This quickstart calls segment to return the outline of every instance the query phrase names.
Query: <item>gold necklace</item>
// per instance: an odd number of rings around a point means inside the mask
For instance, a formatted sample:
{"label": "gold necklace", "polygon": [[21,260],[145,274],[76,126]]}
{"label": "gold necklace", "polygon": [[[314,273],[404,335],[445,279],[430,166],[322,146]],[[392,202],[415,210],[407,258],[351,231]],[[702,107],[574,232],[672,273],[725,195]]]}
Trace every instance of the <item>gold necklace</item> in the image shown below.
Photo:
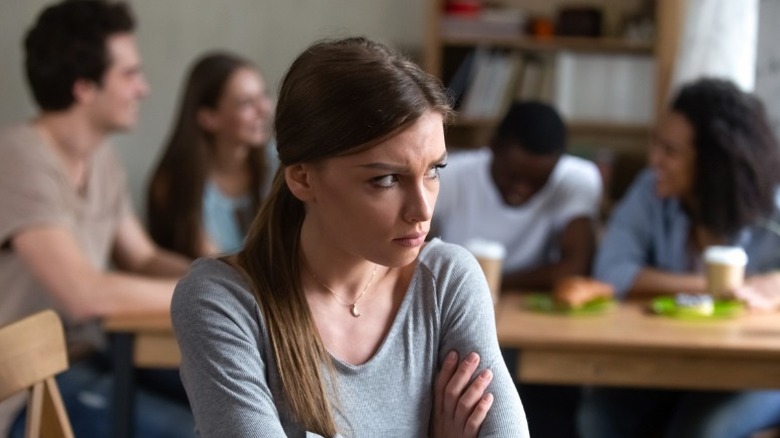
{"label": "gold necklace", "polygon": [[365,286],[354,302],[350,302],[337,294],[326,284],[306,265],[306,269],[309,273],[319,284],[336,298],[340,302],[347,307],[350,307],[350,312],[353,317],[360,317],[361,314],[357,306],[358,302],[364,297],[374,278],[377,268],[376,263],[373,268],[369,279]]}

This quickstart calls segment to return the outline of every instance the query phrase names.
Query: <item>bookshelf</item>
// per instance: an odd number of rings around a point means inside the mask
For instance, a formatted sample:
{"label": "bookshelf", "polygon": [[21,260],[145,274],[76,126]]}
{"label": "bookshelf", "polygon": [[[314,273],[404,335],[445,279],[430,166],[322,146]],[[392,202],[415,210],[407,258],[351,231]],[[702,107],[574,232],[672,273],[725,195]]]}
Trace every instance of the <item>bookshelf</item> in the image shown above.
{"label": "bookshelf", "polygon": [[[684,3],[678,0],[584,0],[580,2],[601,10],[601,36],[596,37],[551,35],[539,37],[526,34],[519,29],[513,31],[501,23],[495,26],[474,26],[472,22],[445,13],[445,0],[428,0],[423,64],[426,70],[439,77],[449,88],[466,62],[471,80],[476,79],[480,59],[466,61],[477,52],[489,53],[498,58],[521,59],[511,62],[512,70],[503,87],[498,91],[487,88],[491,109],[473,110],[468,99],[469,88],[476,85],[462,79],[454,93],[458,98],[458,116],[447,132],[447,145],[456,148],[479,147],[487,143],[506,106],[515,98],[531,98],[549,101],[558,107],[567,122],[570,135],[570,148],[580,150],[609,148],[613,153],[644,155],[648,137],[657,114],[664,105],[681,26]],[[502,0],[497,6],[521,11],[525,17],[547,17],[554,22],[557,11],[572,2],[564,0]],[[622,21],[644,8],[652,8],[654,37],[641,39],[621,36]],[[613,96],[606,92],[603,99],[593,99],[594,90],[623,83],[623,94]],[[528,66],[537,63],[542,78],[535,87],[523,82],[523,77],[528,75]],[[540,95],[526,96],[517,90],[524,86],[530,89],[538,88]],[[587,107],[592,100],[605,106],[602,111],[592,111]],[[495,86],[497,72],[493,72],[492,80],[484,80]],[[611,77],[624,71],[623,80]],[[564,73],[558,69],[562,64],[568,69]],[[615,103],[603,102],[611,98]]]}

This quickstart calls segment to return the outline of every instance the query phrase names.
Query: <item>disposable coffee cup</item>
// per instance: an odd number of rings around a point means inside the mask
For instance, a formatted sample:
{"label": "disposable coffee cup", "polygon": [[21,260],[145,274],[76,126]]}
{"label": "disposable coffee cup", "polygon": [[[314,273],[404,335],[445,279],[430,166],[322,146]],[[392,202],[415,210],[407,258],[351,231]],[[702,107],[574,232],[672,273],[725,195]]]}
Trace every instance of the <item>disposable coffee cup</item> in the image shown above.
{"label": "disposable coffee cup", "polygon": [[706,248],[704,255],[705,272],[706,278],[707,292],[715,298],[724,299],[732,298],[735,290],[743,285],[745,269],[748,258],[745,252],[742,248],[733,246],[711,246]]}
{"label": "disposable coffee cup", "polygon": [[504,245],[499,242],[483,239],[471,239],[464,245],[476,258],[486,278],[490,290],[494,305],[498,302],[501,289],[501,275],[502,267],[506,252]]}

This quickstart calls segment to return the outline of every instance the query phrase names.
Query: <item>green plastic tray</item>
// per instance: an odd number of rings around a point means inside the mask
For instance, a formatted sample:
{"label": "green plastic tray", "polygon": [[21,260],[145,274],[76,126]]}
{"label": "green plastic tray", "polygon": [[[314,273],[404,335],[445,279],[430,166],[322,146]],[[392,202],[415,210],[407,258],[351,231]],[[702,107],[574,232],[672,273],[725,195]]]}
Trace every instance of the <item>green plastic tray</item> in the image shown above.
{"label": "green plastic tray", "polygon": [[715,300],[713,304],[713,313],[709,315],[702,314],[693,309],[687,308],[677,306],[674,295],[654,298],[651,303],[651,308],[654,313],[665,316],[679,319],[692,320],[712,320],[733,318],[740,315],[744,311],[744,306],[742,302],[735,300]]}
{"label": "green plastic tray", "polygon": [[601,314],[612,309],[615,305],[615,300],[603,298],[597,299],[590,302],[581,307],[572,309],[555,302],[550,294],[542,293],[533,293],[526,296],[525,301],[526,307],[534,311],[545,313],[574,316],[596,315]]}

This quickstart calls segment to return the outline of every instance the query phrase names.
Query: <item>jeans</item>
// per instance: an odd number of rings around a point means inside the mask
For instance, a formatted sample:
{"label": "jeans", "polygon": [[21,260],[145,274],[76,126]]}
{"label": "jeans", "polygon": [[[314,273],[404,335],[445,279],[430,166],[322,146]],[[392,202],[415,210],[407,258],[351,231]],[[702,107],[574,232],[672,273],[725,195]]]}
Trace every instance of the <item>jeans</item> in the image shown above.
{"label": "jeans", "polygon": [[[575,418],[581,395],[581,390],[580,386],[558,385],[547,385],[516,383],[516,387],[519,393],[527,419],[530,436],[542,438],[577,438]],[[512,374],[517,370],[518,350],[505,348],[501,350],[505,363]]]}
{"label": "jeans", "polygon": [[520,383],[518,387],[519,392],[527,418],[530,436],[542,438],[577,438],[575,419],[581,395],[581,388],[577,386],[556,385],[524,384]]}
{"label": "jeans", "polygon": [[[80,437],[107,438],[111,437],[113,413],[112,409],[114,380],[109,368],[98,360],[71,365],[69,369],[56,378],[75,436]],[[183,389],[176,370],[144,370],[138,373],[138,384],[136,388],[135,430],[136,436],[146,438],[182,438],[195,436],[194,420],[186,400]],[[26,414],[24,410],[15,420],[11,429],[10,438],[23,438]]]}
{"label": "jeans", "polygon": [[748,391],[736,392],[714,391],[677,391],[619,388],[591,388],[584,393],[577,419],[579,432],[582,438],[664,437],[669,438],[745,438],[762,429],[780,425],[780,391]]}

